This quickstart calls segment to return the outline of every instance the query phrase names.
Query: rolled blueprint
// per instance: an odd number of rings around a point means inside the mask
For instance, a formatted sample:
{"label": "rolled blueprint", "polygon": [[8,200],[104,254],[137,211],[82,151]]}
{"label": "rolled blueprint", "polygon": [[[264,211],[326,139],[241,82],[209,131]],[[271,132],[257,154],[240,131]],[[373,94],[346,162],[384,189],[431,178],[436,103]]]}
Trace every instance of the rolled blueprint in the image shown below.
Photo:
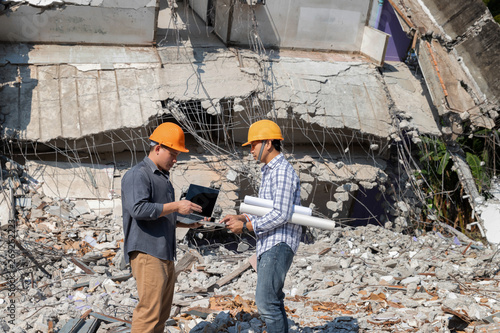
{"label": "rolled blueprint", "polygon": [[[257,206],[261,207],[272,208],[273,206],[273,201],[256,197],[250,196],[245,196],[244,201],[245,204]],[[306,215],[311,216],[312,214],[312,209],[307,207],[302,206],[294,205],[294,213]]]}
{"label": "rolled blueprint", "polygon": [[[335,226],[335,222],[331,220],[323,219],[319,218],[296,213],[294,213],[290,221],[291,223],[305,226],[318,228],[328,230],[333,230]],[[245,213],[258,216],[262,216],[270,212],[272,208],[261,207],[247,204],[242,202],[240,205],[240,213]]]}

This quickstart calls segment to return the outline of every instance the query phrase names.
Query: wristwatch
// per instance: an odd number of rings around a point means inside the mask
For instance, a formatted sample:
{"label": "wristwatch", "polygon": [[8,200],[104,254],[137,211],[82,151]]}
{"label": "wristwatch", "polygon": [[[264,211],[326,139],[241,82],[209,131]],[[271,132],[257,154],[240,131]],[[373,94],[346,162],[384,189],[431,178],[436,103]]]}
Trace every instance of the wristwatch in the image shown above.
{"label": "wristwatch", "polygon": [[249,231],[246,225],[247,224],[247,220],[246,220],[243,222],[242,233],[247,233]]}

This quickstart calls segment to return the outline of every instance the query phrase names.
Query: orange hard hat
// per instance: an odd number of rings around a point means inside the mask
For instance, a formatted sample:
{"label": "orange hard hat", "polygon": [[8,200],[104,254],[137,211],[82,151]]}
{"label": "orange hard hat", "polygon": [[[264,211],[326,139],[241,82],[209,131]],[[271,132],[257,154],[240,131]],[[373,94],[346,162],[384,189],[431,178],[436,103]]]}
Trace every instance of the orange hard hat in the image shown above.
{"label": "orange hard hat", "polygon": [[252,124],[249,129],[247,142],[242,145],[243,146],[249,145],[252,141],[273,140],[284,140],[280,129],[277,124],[270,120],[261,120]]}
{"label": "orange hard hat", "polygon": [[173,149],[182,152],[189,152],[189,150],[185,148],[185,136],[183,131],[179,125],[170,122],[166,122],[159,125],[153,132],[149,138],[150,140],[162,145]]}

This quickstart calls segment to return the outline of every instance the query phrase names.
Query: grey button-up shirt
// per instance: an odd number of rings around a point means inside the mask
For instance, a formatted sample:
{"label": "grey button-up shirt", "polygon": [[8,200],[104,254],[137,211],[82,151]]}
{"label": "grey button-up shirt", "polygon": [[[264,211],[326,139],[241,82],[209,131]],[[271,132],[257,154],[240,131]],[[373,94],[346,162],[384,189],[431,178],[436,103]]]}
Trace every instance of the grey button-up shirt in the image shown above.
{"label": "grey button-up shirt", "polygon": [[121,190],[123,214],[124,242],[124,252],[126,261],[129,262],[129,252],[138,251],[146,253],[163,260],[175,260],[176,242],[175,232],[177,212],[160,217],[164,204],[175,201],[174,189],[169,179],[169,173],[161,172],[148,156],[132,168],[123,176]]}

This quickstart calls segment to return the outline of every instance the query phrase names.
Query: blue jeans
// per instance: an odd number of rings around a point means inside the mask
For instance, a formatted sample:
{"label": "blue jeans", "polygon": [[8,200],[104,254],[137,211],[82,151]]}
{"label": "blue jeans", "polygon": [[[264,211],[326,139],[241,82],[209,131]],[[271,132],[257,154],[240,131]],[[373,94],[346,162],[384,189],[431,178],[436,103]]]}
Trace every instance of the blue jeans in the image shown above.
{"label": "blue jeans", "polygon": [[260,256],[257,261],[257,285],[255,298],[259,314],[266,324],[268,333],[288,333],[288,324],[287,317],[284,306],[284,297],[283,288],[286,276],[293,260],[294,254],[292,250],[287,244],[282,242],[277,244]]}

